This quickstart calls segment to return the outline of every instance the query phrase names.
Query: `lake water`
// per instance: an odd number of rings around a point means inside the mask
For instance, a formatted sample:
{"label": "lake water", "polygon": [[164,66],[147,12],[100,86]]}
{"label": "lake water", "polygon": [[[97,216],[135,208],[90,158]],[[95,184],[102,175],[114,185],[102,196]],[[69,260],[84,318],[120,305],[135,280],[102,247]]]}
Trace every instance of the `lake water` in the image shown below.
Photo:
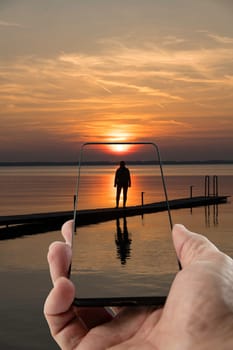
{"label": "lake water", "polygon": [[[46,258],[48,246],[52,241],[61,239],[59,231],[45,233],[9,240],[0,241],[0,268],[2,284],[0,295],[2,302],[0,312],[4,326],[0,331],[0,343],[2,349],[57,349],[56,345],[50,340],[49,333],[42,314],[43,303],[51,284],[49,280]],[[155,273],[159,274],[161,266],[166,267],[167,276],[172,272],[174,265],[166,259],[169,243],[169,237],[164,241],[164,234],[169,232],[168,219],[166,213],[158,213],[135,217],[126,218],[126,222],[122,219],[118,222],[114,221],[78,228],[78,236],[87,250],[83,250],[76,262],[75,267],[87,269],[89,274],[101,271],[106,275],[106,269],[112,284],[114,276],[119,276],[117,281],[122,280],[137,267],[138,280],[134,283],[139,287],[145,283],[145,274],[151,276]],[[72,166],[54,167],[0,167],[0,215],[6,215],[69,210],[73,210],[73,196],[75,192],[77,168]],[[204,194],[204,181],[205,175],[210,175],[210,189],[212,193],[212,181],[214,175],[218,176],[219,188],[219,195],[233,195],[233,165],[166,165],[164,171],[169,199],[184,197],[190,197],[190,185],[194,196]],[[202,233],[212,240],[222,250],[233,257],[233,241],[232,220],[233,206],[230,197],[228,203],[216,206],[193,208],[172,211],[172,218],[174,223],[182,223],[192,230]],[[103,167],[85,167],[82,172],[82,182],[80,186],[79,208],[115,207],[115,190],[113,186],[115,167],[105,166]],[[141,204],[141,193],[144,192],[144,204],[164,199],[164,195],[158,170],[151,166],[131,166],[132,185],[128,193],[128,205]],[[160,253],[160,263],[150,264],[155,258],[155,251]],[[10,329],[17,333],[17,339],[13,337]],[[33,342],[35,338],[40,339],[37,345]],[[123,246],[121,240],[122,236],[125,240]],[[84,261],[88,261],[89,265],[84,265]],[[25,317],[22,323],[22,313]]]}
{"label": "lake water", "polygon": [[[77,168],[72,166],[28,167],[0,167],[0,216],[31,213],[60,211],[73,209],[73,197],[76,189],[77,173]],[[192,186],[193,196],[204,195],[204,188],[205,176],[210,175],[210,190],[212,192],[213,176],[217,174],[219,185],[219,194],[233,196],[233,164],[227,165],[164,165],[164,172],[169,199],[189,197],[190,193],[190,186]],[[232,254],[233,250],[232,245],[232,201],[230,196],[227,204],[189,209],[176,210],[172,211],[172,218],[174,223],[179,222],[186,224],[189,228],[205,234],[215,242],[225,251]],[[115,207],[114,171],[117,169],[113,166],[106,166],[98,167],[84,167],[81,174],[78,209],[89,208]],[[130,166],[133,187],[129,188],[127,205],[136,205],[141,203],[141,193],[144,192],[144,204],[164,200],[164,194],[158,167],[154,166]],[[145,226],[154,215],[144,215],[143,219],[137,218],[127,218],[128,230],[133,234],[132,226],[140,222]],[[113,233],[116,232],[116,223],[112,221],[111,228],[109,223],[96,225],[94,229]],[[167,226],[167,215],[161,212],[157,217],[164,217],[164,222]],[[13,244],[13,240],[8,242],[1,242],[1,248],[8,244]],[[86,227],[82,229],[85,233],[93,229],[93,224],[91,228]],[[1,258],[1,269],[4,265]],[[11,253],[12,265],[14,260]],[[39,269],[42,262],[37,265]],[[18,244],[22,240],[18,239]]]}

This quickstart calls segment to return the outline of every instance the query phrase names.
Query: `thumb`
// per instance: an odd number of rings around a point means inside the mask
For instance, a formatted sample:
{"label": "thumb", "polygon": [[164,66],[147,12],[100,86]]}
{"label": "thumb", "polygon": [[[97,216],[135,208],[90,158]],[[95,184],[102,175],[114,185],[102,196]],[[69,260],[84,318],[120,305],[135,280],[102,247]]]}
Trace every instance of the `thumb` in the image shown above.
{"label": "thumb", "polygon": [[212,256],[219,251],[214,244],[213,244],[205,237],[199,234],[192,232],[187,229],[182,225],[176,224],[173,228],[172,232],[174,245],[176,250],[177,256],[183,268],[198,260],[204,260],[208,259]]}

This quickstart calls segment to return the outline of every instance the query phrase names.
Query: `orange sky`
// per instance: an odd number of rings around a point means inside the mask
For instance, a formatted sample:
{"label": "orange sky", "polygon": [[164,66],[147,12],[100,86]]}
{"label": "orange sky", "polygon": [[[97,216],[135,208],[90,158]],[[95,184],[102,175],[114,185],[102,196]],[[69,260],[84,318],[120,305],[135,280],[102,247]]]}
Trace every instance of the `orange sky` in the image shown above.
{"label": "orange sky", "polygon": [[233,4],[228,1],[175,0],[167,7],[164,1],[130,1],[96,0],[95,5],[90,1],[65,2],[25,0],[20,3],[16,1],[0,3],[0,122],[0,161],[75,161],[80,143],[90,141],[153,141],[159,144],[165,159],[182,160],[232,159],[233,143],[233,31],[232,24]]}

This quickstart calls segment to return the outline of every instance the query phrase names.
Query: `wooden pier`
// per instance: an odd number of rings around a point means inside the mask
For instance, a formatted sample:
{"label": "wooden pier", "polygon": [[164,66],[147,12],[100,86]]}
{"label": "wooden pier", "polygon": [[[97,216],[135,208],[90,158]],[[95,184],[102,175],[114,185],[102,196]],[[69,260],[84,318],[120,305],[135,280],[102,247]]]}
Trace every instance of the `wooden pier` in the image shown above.
{"label": "wooden pier", "polygon": [[[64,222],[73,218],[73,211],[64,211],[60,212],[41,213],[33,214],[28,214],[8,216],[0,216],[0,240],[22,236],[23,235],[40,233],[59,230]],[[105,208],[85,210],[80,210],[77,215],[76,224],[77,226],[81,226],[108,221],[123,217],[135,216],[144,214],[164,211],[167,209],[167,205],[165,201],[135,206],[131,206],[124,208]],[[200,196],[198,197],[174,199],[169,201],[170,210],[178,209],[221,204],[226,203],[229,196]]]}

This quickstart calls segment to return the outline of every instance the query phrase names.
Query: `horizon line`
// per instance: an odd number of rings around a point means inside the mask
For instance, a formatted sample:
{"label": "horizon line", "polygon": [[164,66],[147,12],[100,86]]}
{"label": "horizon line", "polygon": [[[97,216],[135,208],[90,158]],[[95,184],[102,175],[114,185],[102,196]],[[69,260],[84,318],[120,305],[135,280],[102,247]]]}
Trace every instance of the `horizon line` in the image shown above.
{"label": "horizon line", "polygon": [[[77,165],[79,161],[2,161],[4,162],[0,162],[0,167],[5,166],[68,166]],[[181,161],[167,160],[163,160],[162,163],[166,165],[176,165],[209,164],[217,165],[218,164],[233,164],[233,160],[185,160]],[[86,161],[81,164],[86,165],[112,165],[117,164],[120,162],[118,161]],[[126,162],[128,163],[126,164],[150,165],[157,164],[158,162],[159,161],[147,160],[143,161],[143,160],[130,160]]]}

